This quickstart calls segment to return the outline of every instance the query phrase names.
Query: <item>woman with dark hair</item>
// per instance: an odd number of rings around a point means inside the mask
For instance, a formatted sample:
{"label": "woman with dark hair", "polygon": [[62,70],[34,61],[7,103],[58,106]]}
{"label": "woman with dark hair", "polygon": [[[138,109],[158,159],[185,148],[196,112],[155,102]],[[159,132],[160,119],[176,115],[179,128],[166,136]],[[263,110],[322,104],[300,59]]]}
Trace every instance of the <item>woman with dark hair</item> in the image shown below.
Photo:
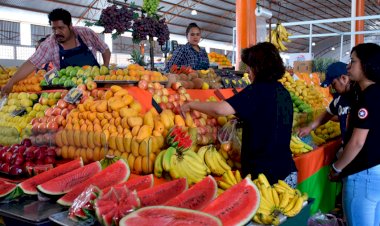
{"label": "woman with dark hair", "polygon": [[202,112],[215,117],[217,116],[235,114],[239,119],[243,121],[243,131],[241,157],[242,171],[243,175],[251,174],[254,179],[261,173],[265,173],[270,183],[277,183],[278,179],[285,180],[291,187],[296,187],[297,181],[297,170],[290,151],[290,145],[293,116],[293,104],[289,93],[278,80],[284,75],[285,69],[281,58],[278,51],[272,43],[264,42],[243,50],[242,55],[242,61],[249,67],[250,77],[253,82],[239,93],[225,101],[219,102],[191,102],[182,106],[182,111],[186,112],[192,109]]}
{"label": "woman with dark hair", "polygon": [[196,23],[190,23],[186,30],[186,35],[188,42],[187,44],[180,47],[174,50],[173,55],[167,63],[164,71],[169,71],[172,65],[183,66],[190,66],[193,70],[209,69],[209,61],[207,53],[203,47],[202,49],[199,45],[201,38],[201,30]]}
{"label": "woman with dark hair", "polygon": [[351,52],[351,61],[347,67],[350,80],[356,82],[360,89],[351,109],[349,119],[345,140],[345,145],[342,154],[332,166],[329,176],[330,180],[336,180],[341,177],[343,180],[343,208],[346,219],[349,226],[363,225],[370,226],[376,226],[380,225],[380,154],[378,142],[380,135],[380,106],[379,102],[380,96],[380,46],[373,43],[366,43],[355,46]]}

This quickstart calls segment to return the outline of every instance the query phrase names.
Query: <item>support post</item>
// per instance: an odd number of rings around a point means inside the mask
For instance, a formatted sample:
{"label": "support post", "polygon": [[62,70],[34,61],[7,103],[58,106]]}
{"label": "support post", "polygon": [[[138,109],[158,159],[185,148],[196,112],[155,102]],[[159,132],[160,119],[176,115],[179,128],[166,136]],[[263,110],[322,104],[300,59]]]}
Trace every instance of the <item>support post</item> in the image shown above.
{"label": "support post", "polygon": [[[365,14],[365,0],[356,0],[356,15],[357,17],[366,15]],[[363,31],[364,29],[364,25],[365,21],[363,20],[357,20],[355,24],[355,31]],[[357,34],[359,35],[355,35],[355,45],[362,43],[364,43],[364,35],[362,34]]]}
{"label": "support post", "polygon": [[[356,4],[357,0],[352,0],[351,3],[351,18],[357,17],[356,16]],[[349,49],[352,49],[355,45],[356,41],[355,43],[355,35],[351,34],[351,40],[350,45],[351,43],[351,48]],[[355,26],[356,20],[351,20],[351,32],[355,32]]]}
{"label": "support post", "polygon": [[343,45],[344,37],[345,36],[341,35],[340,50],[340,59],[339,57],[340,61],[342,61],[343,55]]}
{"label": "support post", "polygon": [[312,35],[313,31],[312,33],[313,26],[311,23],[309,26],[309,53],[311,57],[312,53]]}

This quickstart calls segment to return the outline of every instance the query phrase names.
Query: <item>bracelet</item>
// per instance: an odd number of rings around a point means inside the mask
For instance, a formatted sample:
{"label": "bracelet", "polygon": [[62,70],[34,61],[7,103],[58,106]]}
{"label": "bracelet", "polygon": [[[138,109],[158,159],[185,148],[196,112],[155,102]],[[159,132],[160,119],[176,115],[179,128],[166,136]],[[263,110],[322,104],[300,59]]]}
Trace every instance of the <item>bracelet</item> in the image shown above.
{"label": "bracelet", "polygon": [[340,173],[342,172],[342,170],[338,170],[335,166],[333,162],[332,167],[333,168],[335,172]]}

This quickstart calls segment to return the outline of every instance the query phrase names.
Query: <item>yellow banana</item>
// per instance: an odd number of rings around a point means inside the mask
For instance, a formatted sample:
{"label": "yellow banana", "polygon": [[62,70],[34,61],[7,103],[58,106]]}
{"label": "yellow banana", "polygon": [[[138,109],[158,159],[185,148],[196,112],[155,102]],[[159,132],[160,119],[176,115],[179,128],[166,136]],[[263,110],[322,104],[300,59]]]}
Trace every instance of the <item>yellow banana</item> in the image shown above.
{"label": "yellow banana", "polygon": [[232,186],[235,184],[233,182],[227,174],[228,173],[225,173],[222,175],[223,181]]}
{"label": "yellow banana", "polygon": [[278,194],[283,194],[281,193],[287,192],[287,190],[278,184],[274,184],[273,187],[274,187]]}
{"label": "yellow banana", "polygon": [[198,174],[186,165],[186,164],[183,160],[179,159],[178,162],[178,168],[180,171],[180,172],[184,174],[184,175],[188,180],[189,185],[197,183],[202,180],[205,176],[204,174]]}
{"label": "yellow banana", "polygon": [[218,161],[213,154],[213,153],[212,149],[209,149],[205,154],[205,161],[208,166],[213,174],[220,176],[224,174],[223,173],[226,171],[218,164]]}
{"label": "yellow banana", "polygon": [[217,196],[221,195],[224,191],[224,190],[218,187],[217,192]]}
{"label": "yellow banana", "polygon": [[231,168],[227,163],[226,161],[220,153],[214,148],[212,149],[212,153],[217,162],[217,163],[222,170],[228,172],[226,171],[231,170]]}
{"label": "yellow banana", "polygon": [[253,222],[254,220],[255,222],[260,224],[264,224],[260,219],[258,214],[255,214],[253,218]]}
{"label": "yellow banana", "polygon": [[261,173],[258,175],[259,182],[267,188],[271,186],[270,185],[265,175]]}
{"label": "yellow banana", "polygon": [[285,212],[283,213],[290,211],[295,205],[299,197],[297,196],[296,196],[292,199],[291,199],[287,206],[286,206],[282,212]]}
{"label": "yellow banana", "polygon": [[165,150],[163,151],[161,151],[157,156],[155,160],[154,169],[154,175],[159,178],[162,176],[163,169],[162,162],[163,156],[165,152]]}
{"label": "yellow banana", "polygon": [[210,147],[211,146],[205,146],[201,147],[198,151],[197,154],[204,162],[205,160],[205,154]]}
{"label": "yellow banana", "polygon": [[326,141],[318,136],[316,135],[314,131],[311,131],[310,134],[314,143],[317,145],[320,145],[326,143]]}
{"label": "yellow banana", "polygon": [[190,166],[198,169],[202,171],[204,171],[205,174],[207,174],[207,167],[203,160],[199,158],[199,157],[195,152],[191,151],[188,151],[183,154],[183,158],[186,159],[186,160]]}
{"label": "yellow banana", "polygon": [[235,185],[236,184],[238,183],[237,180],[231,170],[228,170],[227,173],[229,177]]}
{"label": "yellow banana", "polygon": [[193,171],[197,174],[205,176],[207,175],[207,171],[205,167],[202,165],[194,161],[190,158],[187,158],[187,156],[183,156],[182,162],[183,161],[187,166],[187,167]]}
{"label": "yellow banana", "polygon": [[279,208],[282,209],[284,209],[288,204],[290,200],[290,194],[288,192],[284,192],[281,197],[280,200]]}
{"label": "yellow banana", "polygon": [[177,179],[182,177],[184,176],[180,175],[180,172],[178,168],[178,158],[177,160],[176,156],[172,156],[173,158],[170,162],[170,169],[168,170],[170,175],[172,178],[173,179]]}
{"label": "yellow banana", "polygon": [[223,181],[219,181],[221,180],[217,181],[218,187],[219,187],[225,190],[229,189],[232,185],[229,184]]}
{"label": "yellow banana", "polygon": [[171,147],[167,149],[164,154],[162,162],[163,168],[165,171],[169,171],[170,169],[171,162],[170,162],[172,158],[171,158],[174,154],[175,156],[176,149]]}
{"label": "yellow banana", "polygon": [[293,149],[300,149],[304,147],[304,145],[300,143],[291,142],[290,144],[290,148]]}
{"label": "yellow banana", "polygon": [[264,185],[260,185],[259,189],[261,193],[261,196],[268,201],[273,204],[273,201],[270,194],[269,193],[268,187],[267,189]]}
{"label": "yellow banana", "polygon": [[306,201],[308,200],[308,194],[307,193],[303,193],[302,196],[303,200]]}
{"label": "yellow banana", "polygon": [[275,206],[278,207],[280,202],[279,199],[278,193],[277,192],[275,188],[271,188],[272,195]]}
{"label": "yellow banana", "polygon": [[235,173],[235,177],[238,183],[241,182],[242,178],[239,170],[236,170]]}
{"label": "yellow banana", "polygon": [[289,186],[286,182],[282,180],[278,180],[278,185],[279,185],[290,192],[290,193],[294,193],[295,192],[294,189]]}
{"label": "yellow banana", "polygon": [[303,206],[303,203],[304,201],[302,197],[298,197],[295,204],[292,209],[286,212],[284,212],[285,215],[289,217],[292,217],[298,214],[301,210]]}

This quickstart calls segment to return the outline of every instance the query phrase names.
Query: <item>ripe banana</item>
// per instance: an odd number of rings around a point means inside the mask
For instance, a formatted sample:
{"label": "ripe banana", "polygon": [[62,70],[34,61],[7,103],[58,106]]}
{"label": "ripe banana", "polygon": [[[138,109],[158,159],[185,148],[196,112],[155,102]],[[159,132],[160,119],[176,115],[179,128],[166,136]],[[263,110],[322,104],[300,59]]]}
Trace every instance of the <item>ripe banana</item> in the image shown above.
{"label": "ripe banana", "polygon": [[169,171],[171,166],[171,162],[170,162],[172,158],[170,157],[174,155],[175,155],[176,151],[176,149],[172,147],[170,147],[165,151],[162,162],[163,168],[165,171]]}
{"label": "ripe banana", "polygon": [[277,193],[276,189],[272,188],[271,187],[273,202],[274,200],[275,207],[278,207],[280,202],[279,199],[278,193]]}
{"label": "ripe banana", "polygon": [[163,169],[162,163],[163,157],[165,153],[165,149],[164,151],[161,151],[157,156],[155,160],[154,169],[154,175],[159,178],[162,177]]}
{"label": "ripe banana", "polygon": [[258,176],[258,178],[259,182],[267,188],[271,186],[270,185],[269,182],[264,174],[260,173]]}
{"label": "ripe banana", "polygon": [[170,165],[170,169],[168,170],[170,175],[173,178],[171,179],[176,179],[184,177],[180,174],[180,172],[178,164],[178,158],[174,155],[172,155],[171,158]]}
{"label": "ripe banana", "polygon": [[227,183],[228,182],[226,182],[219,180],[217,181],[218,187],[220,187],[222,189],[226,190],[230,188],[232,185]]}
{"label": "ripe banana", "polygon": [[281,196],[280,200],[279,209],[282,210],[287,206],[290,200],[290,194],[288,192],[284,192]]}
{"label": "ripe banana", "polygon": [[197,154],[204,162],[205,160],[205,155],[206,151],[211,147],[209,146],[203,146],[198,150]]}
{"label": "ripe banana", "polygon": [[230,170],[228,170],[227,173],[228,177],[231,179],[234,184],[237,184],[238,183],[237,180],[234,175],[232,171]]}
{"label": "ripe banana", "polygon": [[205,176],[205,174],[199,174],[192,170],[183,160],[184,159],[178,159],[178,170],[180,175],[182,175],[187,178],[188,182],[189,185],[197,183],[202,180]]}
{"label": "ripe banana", "polygon": [[302,197],[298,197],[292,209],[291,209],[286,212],[284,212],[285,215],[289,217],[292,217],[298,214],[301,210],[303,206],[303,203],[304,201]]}
{"label": "ripe banana", "polygon": [[224,182],[232,186],[234,185],[234,183],[228,175],[229,174],[225,173],[222,175],[223,182]]}
{"label": "ripe banana", "polygon": [[206,176],[207,174],[207,170],[204,164],[205,163],[195,161],[195,160],[190,157],[188,156],[190,155],[183,155],[183,157],[182,161],[186,164],[188,168],[200,175]]}
{"label": "ripe banana", "polygon": [[275,225],[279,225],[280,221],[279,222],[279,218],[280,217],[271,215],[259,214],[261,222],[263,222],[265,224]]}
{"label": "ripe banana", "polygon": [[223,175],[226,171],[220,166],[218,161],[213,153],[214,152],[213,149],[208,149],[205,154],[205,161],[207,165],[210,169],[212,173],[219,176]]}
{"label": "ripe banana", "polygon": [[289,211],[294,208],[295,205],[299,197],[300,196],[296,196],[292,199],[291,199],[287,206],[284,208],[283,212],[285,213]]}
{"label": "ripe banana", "polygon": [[314,131],[311,131],[310,134],[314,143],[317,145],[320,145],[326,143],[326,140],[323,139],[316,135]]}
{"label": "ripe banana", "polygon": [[231,167],[228,165],[226,161],[220,153],[215,149],[214,148],[213,152],[212,152],[221,168],[223,168],[224,171],[231,171]]}
{"label": "ripe banana", "polygon": [[235,177],[238,183],[242,181],[242,178],[239,170],[236,170],[235,173]]}

